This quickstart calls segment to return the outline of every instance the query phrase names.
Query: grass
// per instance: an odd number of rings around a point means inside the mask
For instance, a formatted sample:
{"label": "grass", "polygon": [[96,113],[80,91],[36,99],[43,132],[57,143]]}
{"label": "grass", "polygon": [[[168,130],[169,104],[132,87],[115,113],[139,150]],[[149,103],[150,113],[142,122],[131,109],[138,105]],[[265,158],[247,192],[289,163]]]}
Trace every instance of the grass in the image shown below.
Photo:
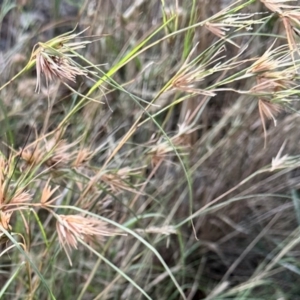
{"label": "grass", "polygon": [[1,144],[0,149],[0,299],[211,299],[298,299],[300,266],[299,253],[299,105],[299,47],[300,7],[296,1],[255,0],[220,1],[213,5],[206,1],[56,1],[41,3],[37,1],[4,1],[0,11],[1,57],[0,100]]}

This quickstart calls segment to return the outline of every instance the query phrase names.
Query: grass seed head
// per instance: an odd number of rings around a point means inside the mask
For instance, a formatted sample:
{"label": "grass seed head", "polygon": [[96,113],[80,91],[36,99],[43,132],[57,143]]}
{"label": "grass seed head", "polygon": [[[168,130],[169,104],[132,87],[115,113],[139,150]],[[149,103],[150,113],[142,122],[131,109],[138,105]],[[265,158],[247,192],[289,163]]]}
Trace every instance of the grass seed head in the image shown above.
{"label": "grass seed head", "polygon": [[43,48],[41,48],[39,53],[36,56],[36,62],[37,78],[36,91],[40,92],[41,84],[41,73],[45,76],[47,87],[50,82],[56,79],[63,81],[67,80],[69,81],[76,82],[76,76],[87,76],[87,71],[84,70],[75,65],[72,60],[65,56],[59,56],[51,55],[47,54]]}
{"label": "grass seed head", "polygon": [[258,104],[260,117],[261,119],[264,132],[265,142],[265,147],[266,145],[266,138],[267,134],[266,129],[266,119],[272,119],[274,122],[275,127],[276,125],[276,116],[282,109],[281,105],[267,101],[263,99],[259,99]]}
{"label": "grass seed head", "polygon": [[52,189],[50,185],[49,186],[50,179],[49,179],[44,187],[42,191],[41,199],[40,202],[44,205],[46,206],[56,200],[56,198],[50,200],[50,199],[59,187],[59,186],[56,187]]}
{"label": "grass seed head", "polygon": [[83,67],[79,64],[75,62],[73,58],[76,54],[75,50],[85,47],[91,41],[70,42],[70,40],[74,39],[84,31],[77,34],[65,34],[55,38],[45,43],[38,43],[38,47],[34,52],[32,57],[36,59],[36,74],[37,78],[36,85],[36,91],[40,93],[41,87],[42,75],[44,75],[46,81],[47,87],[50,82],[54,80],[69,81],[76,82],[76,76],[88,76],[88,70]]}
{"label": "grass seed head", "polygon": [[24,189],[20,188],[21,189],[17,189],[17,190],[13,195],[11,198],[10,202],[11,204],[22,205],[22,204],[30,202],[32,200],[32,196],[28,191],[24,191]]}
{"label": "grass seed head", "polygon": [[77,151],[75,159],[72,164],[73,167],[78,168],[86,163],[90,161],[94,154],[94,152],[86,148],[82,148]]}
{"label": "grass seed head", "polygon": [[95,239],[99,241],[103,241],[107,236],[113,236],[117,233],[113,230],[108,228],[106,223],[102,221],[92,218],[86,217],[79,215],[58,215],[56,227],[58,235],[59,241],[65,252],[68,258],[71,266],[70,251],[73,249],[77,249],[78,240],[85,240],[89,242]]}
{"label": "grass seed head", "polygon": [[298,6],[288,5],[290,4],[284,4],[290,2],[294,2],[298,0],[260,0],[267,8],[273,12],[275,12],[281,14],[283,11],[283,9],[289,9],[298,8]]}
{"label": "grass seed head", "polygon": [[3,228],[7,230],[11,230],[11,227],[9,223],[10,223],[10,219],[12,214],[12,211],[4,211],[0,210],[0,223]]}

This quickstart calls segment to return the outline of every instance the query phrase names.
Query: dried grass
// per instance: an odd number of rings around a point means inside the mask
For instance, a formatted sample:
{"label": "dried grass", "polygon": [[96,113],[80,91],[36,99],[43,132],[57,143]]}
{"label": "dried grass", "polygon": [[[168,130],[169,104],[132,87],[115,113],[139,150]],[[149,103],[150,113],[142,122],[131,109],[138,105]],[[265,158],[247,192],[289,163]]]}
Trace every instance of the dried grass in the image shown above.
{"label": "dried grass", "polygon": [[[299,226],[298,196],[299,182],[299,121],[298,112],[299,78],[298,40],[299,6],[293,1],[260,0],[267,12],[253,11],[259,6],[249,1],[212,4],[208,1],[193,2],[175,1],[147,1],[85,2],[78,13],[80,28],[90,26],[86,31],[65,33],[51,39],[52,32],[40,29],[36,39],[47,42],[29,41],[34,51],[19,41],[14,32],[8,32],[23,48],[12,53],[7,49],[4,55],[12,55],[11,69],[3,71],[8,81],[1,86],[1,123],[7,140],[0,148],[0,237],[1,255],[10,253],[8,266],[0,277],[2,295],[7,287],[17,300],[24,296],[45,299],[49,296],[48,285],[58,299],[117,299],[139,299],[142,293],[147,299],[214,299],[243,298],[245,291],[254,299],[270,299],[279,295],[287,299],[298,296],[295,285],[298,279],[298,239],[293,229]],[[7,15],[17,31],[22,29],[14,16]],[[281,23],[286,39],[277,36],[275,31]],[[90,40],[106,34],[104,38],[92,44]],[[163,27],[148,39],[149,33],[157,30],[159,23]],[[36,78],[28,71],[36,65]],[[19,17],[25,12],[21,9],[12,13]],[[59,31],[59,23],[48,25]],[[29,58],[29,63],[22,69],[25,57]],[[14,275],[14,265],[19,265],[18,274]],[[57,252],[59,244],[66,254]],[[72,273],[64,270],[72,264]],[[39,94],[34,94],[34,81]],[[259,288],[252,288],[254,283],[261,284]]]}

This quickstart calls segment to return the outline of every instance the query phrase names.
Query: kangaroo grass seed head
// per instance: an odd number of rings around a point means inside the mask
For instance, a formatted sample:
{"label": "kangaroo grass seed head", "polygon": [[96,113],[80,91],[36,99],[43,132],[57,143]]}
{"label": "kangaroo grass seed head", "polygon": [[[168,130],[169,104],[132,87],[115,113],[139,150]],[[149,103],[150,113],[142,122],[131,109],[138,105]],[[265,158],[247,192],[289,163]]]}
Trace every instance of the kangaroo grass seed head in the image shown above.
{"label": "kangaroo grass seed head", "polygon": [[300,11],[298,5],[292,5],[284,4],[290,2],[295,2],[297,4],[297,0],[296,1],[292,0],[261,0],[262,3],[270,10],[277,13],[282,21],[286,32],[289,47],[292,52],[297,51],[299,52],[297,44],[295,38],[295,34],[299,36],[299,31],[298,27],[300,26]]}
{"label": "kangaroo grass seed head", "polygon": [[36,62],[37,78],[36,91],[40,93],[41,85],[41,73],[45,76],[47,87],[51,81],[57,79],[64,81],[64,80],[68,80],[76,83],[76,76],[82,75],[83,76],[87,76],[87,71],[84,70],[75,65],[73,61],[64,55],[60,56],[53,55],[49,55],[46,51],[42,47],[36,55]]}
{"label": "kangaroo grass seed head", "polygon": [[297,6],[286,4],[286,3],[290,2],[294,2],[298,0],[260,0],[267,8],[273,12],[275,12],[279,13],[279,14],[283,12],[283,9],[290,9],[299,8],[299,6]]}
{"label": "kangaroo grass seed head", "polygon": [[11,199],[10,203],[18,205],[22,205],[21,204],[30,202],[32,200],[32,196],[28,191],[24,191],[24,190],[20,188],[14,193]]}
{"label": "kangaroo grass seed head", "polygon": [[73,153],[69,152],[74,145],[74,143],[69,144],[64,140],[59,140],[52,147],[52,141],[48,143],[46,143],[45,147],[48,153],[49,152],[50,153],[49,157],[45,162],[45,163],[48,167],[61,168],[69,164],[71,161],[73,157]]}
{"label": "kangaroo grass seed head", "polygon": [[275,127],[277,122],[275,117],[276,117],[277,114],[282,111],[282,106],[276,103],[274,103],[267,101],[263,99],[259,99],[258,103],[259,113],[261,120],[263,128],[264,134],[265,144],[265,148],[266,146],[267,133],[266,126],[266,119],[272,119],[274,123]]}
{"label": "kangaroo grass seed head", "polygon": [[48,205],[57,199],[57,198],[50,199],[59,187],[59,186],[54,187],[56,188],[51,188],[50,184],[49,186],[50,178],[45,185],[42,191],[42,193],[40,201],[43,206],[47,206]]}
{"label": "kangaroo grass seed head", "polygon": [[80,142],[77,140],[69,144],[65,139],[61,139],[62,134],[57,134],[52,137],[48,139],[39,139],[35,142],[25,148],[20,150],[19,154],[24,161],[30,166],[42,165],[45,167],[50,168],[55,170],[62,169],[68,166],[71,166],[72,161],[76,158],[78,150],[73,148]]}
{"label": "kangaroo grass seed head", "polygon": [[4,211],[0,210],[0,223],[3,228],[7,230],[11,230],[11,227],[9,223],[10,223],[10,219],[12,214],[12,211]]}
{"label": "kangaroo grass seed head", "polygon": [[87,148],[81,148],[83,149],[79,149],[76,154],[75,159],[72,163],[72,165],[74,168],[78,168],[85,164],[86,163],[90,161],[95,153]]}
{"label": "kangaroo grass seed head", "polygon": [[33,166],[40,164],[42,162],[45,152],[41,149],[39,144],[35,146],[31,146],[24,149],[20,149],[19,154],[20,156],[28,165]]}
{"label": "kangaroo grass seed head", "polygon": [[104,241],[105,237],[112,236],[117,234],[115,230],[109,229],[106,223],[97,219],[86,217],[79,215],[57,215],[57,219],[56,228],[58,235],[59,241],[65,252],[71,265],[73,264],[70,257],[70,253],[72,249],[77,249],[78,241],[81,239],[90,242],[94,239],[100,241]]}
{"label": "kangaroo grass seed head", "polygon": [[84,47],[92,41],[69,42],[85,31],[85,30],[77,34],[65,34],[55,38],[45,43],[39,43],[31,58],[36,59],[36,74],[37,78],[36,85],[36,92],[40,92],[41,88],[42,74],[45,78],[46,82],[47,86],[48,86],[50,82],[55,80],[68,81],[76,82],[76,76],[88,76],[89,71],[79,64],[73,59],[75,57],[79,55],[74,51]]}

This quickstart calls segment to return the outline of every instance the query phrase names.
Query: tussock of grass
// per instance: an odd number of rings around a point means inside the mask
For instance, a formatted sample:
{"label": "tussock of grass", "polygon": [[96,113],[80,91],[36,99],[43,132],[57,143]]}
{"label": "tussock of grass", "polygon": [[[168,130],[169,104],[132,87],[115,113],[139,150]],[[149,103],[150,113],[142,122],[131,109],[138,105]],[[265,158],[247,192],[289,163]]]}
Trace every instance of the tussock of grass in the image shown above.
{"label": "tussock of grass", "polygon": [[213,5],[207,1],[143,1],[65,1],[45,2],[47,14],[37,1],[3,2],[0,13],[1,54],[0,103],[1,140],[0,153],[0,215],[1,299],[260,299],[296,299],[299,294],[298,282],[300,273],[299,254],[299,115],[299,44],[300,8],[297,1],[254,0],[244,1],[221,1]]}

